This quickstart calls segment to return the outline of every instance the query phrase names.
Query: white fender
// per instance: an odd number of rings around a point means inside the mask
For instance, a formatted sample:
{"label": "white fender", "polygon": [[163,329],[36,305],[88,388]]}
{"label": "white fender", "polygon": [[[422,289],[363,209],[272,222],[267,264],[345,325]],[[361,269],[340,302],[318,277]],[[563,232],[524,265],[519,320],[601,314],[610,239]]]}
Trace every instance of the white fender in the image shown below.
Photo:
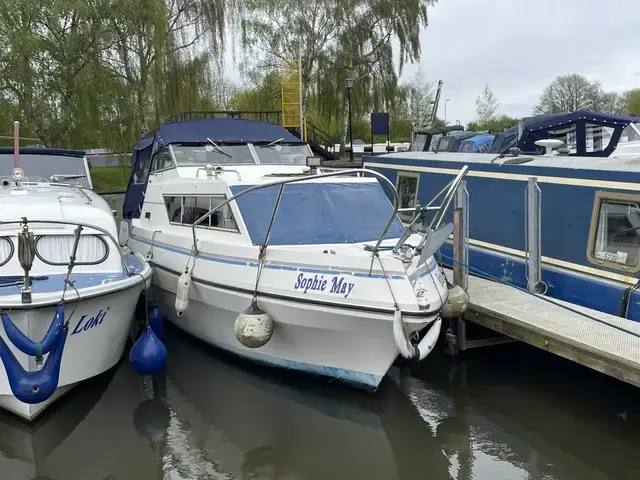
{"label": "white fender", "polygon": [[442,322],[442,320],[439,316],[436,321],[431,325],[428,332],[420,342],[417,347],[418,352],[417,359],[418,361],[422,361],[426,356],[430,354],[434,347],[440,335]]}
{"label": "white fender", "polygon": [[439,337],[441,330],[442,321],[440,317],[431,325],[428,332],[420,342],[417,347],[412,344],[408,335],[399,309],[396,309],[394,316],[393,332],[396,345],[401,355],[406,359],[414,359],[421,362],[433,349]]}
{"label": "white fender", "polygon": [[189,304],[189,295],[191,283],[191,276],[189,272],[184,272],[179,276],[176,294],[175,307],[178,317],[182,317]]}
{"label": "white fender", "polygon": [[400,309],[396,308],[394,316],[393,328],[394,340],[401,355],[406,359],[411,359],[415,358],[415,348],[410,341],[402,317]]}

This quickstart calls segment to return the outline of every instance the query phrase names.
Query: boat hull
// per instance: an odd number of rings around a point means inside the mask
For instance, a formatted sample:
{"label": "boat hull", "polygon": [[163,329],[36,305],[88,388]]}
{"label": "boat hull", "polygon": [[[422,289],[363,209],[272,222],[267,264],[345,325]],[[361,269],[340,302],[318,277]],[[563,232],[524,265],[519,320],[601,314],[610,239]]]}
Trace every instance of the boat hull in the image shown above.
{"label": "boat hull", "polygon": [[[154,286],[156,290],[156,299],[167,318],[181,329],[213,346],[262,364],[314,374],[371,391],[376,390],[382,379],[398,354],[392,331],[393,315],[353,308],[334,307],[307,303],[300,300],[258,296],[258,305],[273,318],[275,324],[272,339],[264,346],[257,349],[250,349],[239,343],[234,334],[234,323],[238,315],[250,305],[252,297],[249,293],[196,282],[192,283],[189,305],[181,318],[176,315],[174,306],[176,285],[178,277],[175,273],[155,266],[154,271]],[[409,332],[420,331],[435,319],[433,315],[413,319],[405,323]]]}
{"label": "boat hull", "polygon": [[[78,383],[107,371],[121,359],[129,333],[135,307],[142,289],[142,283],[138,282],[128,288],[115,291],[112,287],[104,294],[83,300],[82,295],[77,307],[73,303],[65,305],[66,318],[69,322],[69,330],[61,362],[60,376],[57,390],[50,398],[43,402],[31,405],[22,402],[13,396],[4,366],[0,366],[0,406],[27,420],[32,420],[44,411],[48,406]],[[27,332],[30,338],[39,339],[44,336],[53,318],[57,306],[53,305],[39,308],[8,311],[11,320],[23,332]],[[35,358],[24,354],[14,347],[6,335],[4,329],[0,329],[0,334],[10,348],[24,369],[31,372],[37,369]]]}

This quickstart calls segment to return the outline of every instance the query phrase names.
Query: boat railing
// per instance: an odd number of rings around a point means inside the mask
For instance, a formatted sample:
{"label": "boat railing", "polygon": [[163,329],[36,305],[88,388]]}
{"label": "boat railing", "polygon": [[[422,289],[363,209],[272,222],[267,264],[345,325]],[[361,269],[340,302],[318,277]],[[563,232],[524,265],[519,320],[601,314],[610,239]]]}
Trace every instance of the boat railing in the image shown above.
{"label": "boat railing", "polygon": [[[457,175],[438,192],[426,206],[417,206],[413,208],[405,208],[398,210],[401,212],[415,212],[415,215],[393,249],[394,254],[398,254],[401,248],[410,236],[414,233],[419,233],[423,234],[423,238],[418,246],[416,251],[423,252],[428,241],[433,238],[433,233],[440,228],[445,215],[459,187],[469,170],[468,166],[464,165],[460,170]],[[423,216],[426,211],[435,211],[435,214],[428,226],[427,226]],[[441,197],[444,192],[444,197],[440,205],[434,206],[433,204]],[[436,242],[439,241],[440,235],[436,236]]]}
{"label": "boat railing", "polygon": [[92,199],[84,190],[82,186],[67,183],[53,182],[45,181],[47,182],[41,182],[29,181],[28,179],[25,181],[20,181],[20,186],[34,186],[38,187],[46,185],[46,187],[64,187],[69,188],[76,191],[80,194],[85,198],[87,204],[92,203]]}
{"label": "boat railing", "polygon": [[385,236],[388,232],[397,214],[398,208],[398,196],[394,185],[383,175],[375,171],[366,169],[350,169],[337,172],[333,172],[290,178],[284,178],[261,184],[252,186],[230,197],[209,211],[197,220],[192,226],[193,245],[194,255],[198,255],[196,227],[206,220],[219,210],[236,199],[254,191],[276,186],[280,187],[268,231],[263,244],[263,248],[268,243],[269,235],[283,192],[285,184],[288,184],[333,177],[346,176],[356,174],[369,174],[386,183],[391,190],[394,196],[393,205],[393,212],[377,242],[374,250],[377,251]]}
{"label": "boat railing", "polygon": [[[287,184],[327,178],[354,175],[360,176],[371,175],[386,184],[393,194],[393,211],[384,229],[372,250],[376,254],[398,213],[399,202],[397,190],[391,181],[381,173],[364,168],[358,168],[298,177],[281,179],[249,187],[230,197],[209,211],[192,224],[193,253],[196,257],[199,253],[197,241],[196,227],[205,221],[220,209],[239,198],[254,191],[276,186],[280,187],[271,218],[267,233],[260,249],[264,250],[269,241],[270,234],[284,189]],[[447,185],[426,207],[430,210],[438,210],[431,225],[439,226],[458,186],[468,171],[468,167],[464,166],[454,180]],[[428,208],[445,190],[449,187],[442,203],[439,207]],[[400,240],[394,249],[394,253],[399,248]],[[407,232],[401,236],[401,241]]]}
{"label": "boat railing", "polygon": [[89,223],[47,219],[28,219],[24,217],[19,220],[4,220],[0,221],[0,226],[5,225],[10,225],[14,224],[18,225],[33,224],[48,224],[73,226],[96,230],[108,238],[119,254],[122,265],[128,277],[133,274],[126,261],[126,258],[115,237],[110,232],[103,228],[94,224],[89,224]]}

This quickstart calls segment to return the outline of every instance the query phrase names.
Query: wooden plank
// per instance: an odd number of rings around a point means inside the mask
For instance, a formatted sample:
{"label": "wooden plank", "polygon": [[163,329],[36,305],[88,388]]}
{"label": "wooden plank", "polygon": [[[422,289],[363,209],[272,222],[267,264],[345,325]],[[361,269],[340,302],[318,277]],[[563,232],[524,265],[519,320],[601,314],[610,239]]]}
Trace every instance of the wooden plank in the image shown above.
{"label": "wooden plank", "polygon": [[[576,313],[505,285],[477,277],[469,277],[469,289],[470,301],[469,308],[465,314],[465,319],[497,332],[567,359],[623,381],[640,387],[640,337],[640,323],[563,302],[558,302],[580,312]],[[621,331],[621,327],[633,333]],[[586,317],[585,314],[601,321]]]}
{"label": "wooden plank", "polygon": [[522,342],[549,352],[636,386],[640,387],[640,365],[632,364],[621,359],[592,350],[586,344],[579,344],[559,336],[555,337],[528,324],[523,325],[511,318],[501,316],[499,312],[480,312],[474,306],[465,313],[465,319]]}

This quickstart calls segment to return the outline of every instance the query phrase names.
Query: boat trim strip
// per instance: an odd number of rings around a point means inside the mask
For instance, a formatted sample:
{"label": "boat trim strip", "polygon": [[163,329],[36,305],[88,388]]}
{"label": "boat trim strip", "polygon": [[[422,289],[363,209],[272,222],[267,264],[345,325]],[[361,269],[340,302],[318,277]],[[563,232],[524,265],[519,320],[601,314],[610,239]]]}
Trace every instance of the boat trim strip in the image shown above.
{"label": "boat trim strip", "polygon": [[[332,308],[352,310],[375,313],[393,315],[396,311],[392,308],[370,307],[359,305],[340,304],[312,299],[304,299],[278,294],[258,291],[256,296],[283,300],[298,303],[318,305]],[[241,293],[249,295],[253,295],[253,289],[230,286],[206,280],[192,276],[192,282],[224,290]],[[423,317],[433,317],[440,311],[438,310],[429,310],[419,311],[403,310],[403,316],[418,318]],[[182,274],[151,259],[152,266],[170,273],[178,277]],[[436,269],[437,263],[431,270]]]}

